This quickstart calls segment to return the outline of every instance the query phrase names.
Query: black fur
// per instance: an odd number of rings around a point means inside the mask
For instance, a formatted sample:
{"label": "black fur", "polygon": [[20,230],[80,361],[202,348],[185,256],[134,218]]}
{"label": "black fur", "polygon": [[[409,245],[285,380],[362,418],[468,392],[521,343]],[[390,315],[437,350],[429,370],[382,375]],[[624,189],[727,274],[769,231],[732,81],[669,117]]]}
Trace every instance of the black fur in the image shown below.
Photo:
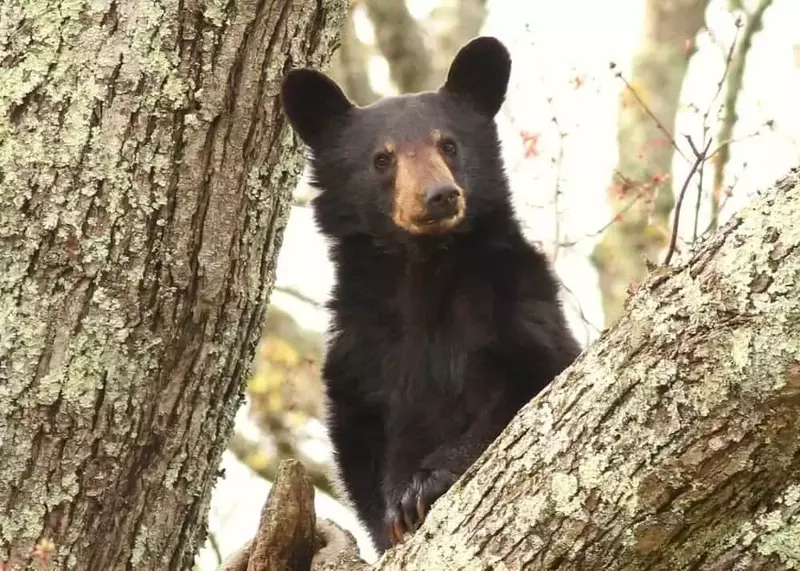
{"label": "black fur", "polygon": [[[559,289],[545,258],[525,241],[513,211],[493,117],[504,100],[510,65],[508,53],[496,39],[480,37],[464,47],[454,61],[446,84],[438,92],[387,98],[363,109],[344,103],[340,90],[311,71],[290,72],[283,89],[284,110],[298,133],[311,149],[314,184],[322,190],[314,202],[316,221],[330,241],[330,253],[336,269],[336,283],[329,306],[333,323],[323,371],[329,406],[329,428],[343,485],[380,552],[392,545],[391,524],[403,531],[416,529],[433,502],[468,468],[505,427],[517,411],[575,359],[580,348],[567,327],[557,295]],[[373,168],[372,155],[386,137],[402,143],[422,139],[433,128],[456,141],[459,153],[448,164],[466,197],[466,218],[446,235],[414,236],[394,224],[391,215],[392,184]]]}

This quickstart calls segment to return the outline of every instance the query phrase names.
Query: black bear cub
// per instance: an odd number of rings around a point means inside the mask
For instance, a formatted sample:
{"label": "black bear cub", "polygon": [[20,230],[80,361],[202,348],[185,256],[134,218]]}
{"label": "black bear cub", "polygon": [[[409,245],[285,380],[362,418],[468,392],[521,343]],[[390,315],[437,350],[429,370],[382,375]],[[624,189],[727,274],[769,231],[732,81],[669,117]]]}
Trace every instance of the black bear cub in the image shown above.
{"label": "black bear cub", "polygon": [[332,323],[323,372],[329,409],[328,425],[343,486],[380,553],[399,541],[405,532],[417,530],[431,506],[498,436],[516,412],[574,360],[581,349],[567,327],[558,296],[558,286],[545,257],[525,241],[512,206],[494,118],[505,98],[511,63],[507,49],[495,38],[477,37],[462,48],[452,63],[445,83],[438,91],[386,98],[364,108],[353,105],[335,83],[319,72],[303,69],[289,71],[282,85],[282,101],[286,117],[311,152],[312,183],[321,191],[313,202],[316,222],[330,242],[330,255],[337,274],[330,304]]}

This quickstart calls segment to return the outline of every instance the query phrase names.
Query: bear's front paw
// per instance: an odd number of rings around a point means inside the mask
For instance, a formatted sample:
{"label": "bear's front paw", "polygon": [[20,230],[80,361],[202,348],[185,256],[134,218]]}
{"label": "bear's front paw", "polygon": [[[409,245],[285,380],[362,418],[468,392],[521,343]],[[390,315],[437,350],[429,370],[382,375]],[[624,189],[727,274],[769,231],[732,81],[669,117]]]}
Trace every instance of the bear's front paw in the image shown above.
{"label": "bear's front paw", "polygon": [[386,522],[391,543],[394,545],[400,542],[406,532],[416,531],[423,522],[433,503],[450,488],[457,478],[451,471],[438,470],[422,470],[415,473],[408,485],[399,487],[386,495]]}

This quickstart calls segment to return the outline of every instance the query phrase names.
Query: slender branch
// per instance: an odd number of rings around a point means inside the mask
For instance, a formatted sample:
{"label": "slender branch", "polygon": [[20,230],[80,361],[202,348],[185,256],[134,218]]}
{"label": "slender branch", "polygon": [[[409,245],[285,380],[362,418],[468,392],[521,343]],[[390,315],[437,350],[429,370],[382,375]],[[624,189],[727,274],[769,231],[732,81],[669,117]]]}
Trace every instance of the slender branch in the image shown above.
{"label": "slender branch", "polygon": [[668,251],[664,261],[664,265],[669,265],[676,246],[681,211],[684,198],[689,185],[694,175],[697,170],[705,160],[708,151],[712,142],[712,138],[709,138],[702,152],[698,151],[690,136],[685,136],[695,155],[695,160],[683,184],[679,194],[674,213],[673,227]]}
{"label": "slender branch", "polygon": [[218,541],[215,532],[209,531],[207,536],[209,544],[215,556],[216,560],[218,566],[222,564],[223,560],[222,555]]}
{"label": "slender branch", "polygon": [[562,214],[560,208],[562,193],[562,184],[565,140],[568,134],[562,129],[551,97],[546,100],[550,106],[553,113],[551,120],[558,133],[559,139],[557,156],[553,158],[556,170],[556,178],[554,188],[553,209],[555,218],[554,221],[554,242],[553,259],[557,259],[561,245],[561,230]]}
{"label": "slender branch", "polygon": [[279,286],[275,285],[274,291],[289,295],[303,302],[313,306],[313,307],[323,309],[325,304],[303,293],[295,288],[284,286]]}
{"label": "slender branch", "polygon": [[[669,141],[673,148],[688,162],[688,158],[683,151],[678,145],[672,134],[655,115],[648,105],[643,100],[636,90],[624,77],[621,72],[617,71],[614,75],[623,82],[626,88],[634,97],[637,102],[640,106],[656,125]],[[612,70],[616,68],[616,64],[612,62],[611,66]]]}

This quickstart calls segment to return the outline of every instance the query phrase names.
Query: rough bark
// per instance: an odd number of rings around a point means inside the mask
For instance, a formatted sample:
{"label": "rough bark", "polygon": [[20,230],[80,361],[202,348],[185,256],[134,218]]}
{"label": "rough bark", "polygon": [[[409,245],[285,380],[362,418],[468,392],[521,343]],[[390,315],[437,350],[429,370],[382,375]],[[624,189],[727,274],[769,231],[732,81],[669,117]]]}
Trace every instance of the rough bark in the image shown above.
{"label": "rough bark", "polygon": [[293,65],[324,66],[333,48],[346,4],[342,1],[287,0],[192,3],[147,0],[51,3],[31,0],[7,0],[0,3],[0,453],[0,560],[10,569],[29,568],[32,558],[50,561],[52,569],[187,569],[204,534],[206,508],[263,320],[291,192],[303,165],[296,142],[281,116],[277,98],[282,71]]}
{"label": "rough bark", "polygon": [[630,284],[639,282],[646,274],[645,258],[656,263],[669,237],[669,216],[675,202],[671,178],[674,150],[674,129],[680,94],[697,33],[703,25],[707,0],[646,0],[642,33],[633,61],[632,70],[621,98],[618,121],[618,161],[613,180],[609,188],[608,201],[615,215],[619,214],[617,221],[609,226],[592,254],[592,260],[597,270],[606,326],[610,326],[620,317]]}
{"label": "rough bark", "polygon": [[299,462],[286,459],[279,467],[275,480],[261,514],[258,532],[254,540],[247,544],[223,564],[221,571],[304,571],[310,568],[313,555],[317,546],[316,527],[316,518],[314,510],[314,487]]}
{"label": "rough bark", "polygon": [[[463,570],[506,569],[713,571],[797,569],[800,563],[800,360],[800,167],[702,244],[682,266],[657,268],[628,301],[624,316],[514,419],[509,426],[442,499],[435,503],[423,526],[404,543],[388,552],[374,568],[381,570],[432,569]],[[351,569],[363,569],[363,562],[356,561]]]}
{"label": "rough bark", "polygon": [[295,460],[282,460],[278,469],[274,484],[265,503],[254,540],[248,542],[224,562],[220,571],[308,571],[333,571],[344,569],[351,571],[367,571],[370,567],[359,558],[355,537],[328,520],[320,520],[317,524],[314,509],[314,488],[302,464]]}

